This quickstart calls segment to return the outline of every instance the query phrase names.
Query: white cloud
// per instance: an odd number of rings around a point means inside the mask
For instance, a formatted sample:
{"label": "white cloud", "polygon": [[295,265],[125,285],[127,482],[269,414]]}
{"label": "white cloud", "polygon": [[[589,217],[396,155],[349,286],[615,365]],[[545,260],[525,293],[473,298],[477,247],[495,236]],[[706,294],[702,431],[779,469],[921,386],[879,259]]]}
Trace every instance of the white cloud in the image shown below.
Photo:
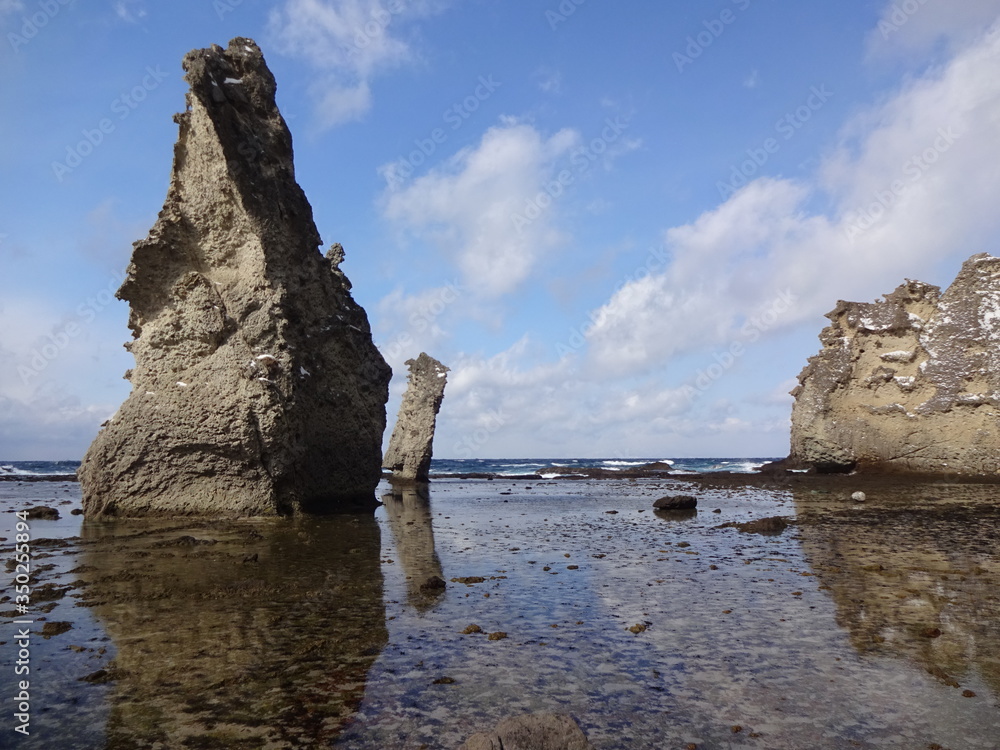
{"label": "white cloud", "polygon": [[533,78],[537,81],[537,85],[542,92],[552,94],[557,94],[561,92],[562,80],[562,72],[545,67],[542,67],[533,73]]}
{"label": "white cloud", "polygon": [[346,122],[361,119],[370,109],[372,105],[372,97],[370,87],[367,81],[362,81],[352,86],[342,86],[334,82],[321,86],[317,86],[315,90],[317,123],[320,129],[327,129]]}
{"label": "white cloud", "polygon": [[[943,258],[970,256],[1000,228],[994,197],[1000,192],[1000,139],[995,138],[1000,119],[1000,34],[992,32],[952,60],[948,65],[908,84],[888,101],[847,124],[841,146],[825,160],[814,182],[764,178],[752,182],[721,205],[687,225],[667,230],[664,241],[672,261],[663,271],[625,284],[596,314],[597,321],[589,335],[592,357],[600,370],[607,373],[644,372],[665,366],[674,355],[732,342],[746,342],[746,322],[765,312],[788,289],[798,301],[758,333],[765,335],[830,310],[838,298],[865,299],[890,291],[906,277],[919,278]],[[810,212],[807,207],[815,197],[834,207],[825,213]]]}
{"label": "white cloud", "polygon": [[383,356],[396,372],[405,372],[404,362],[424,351],[432,355],[441,348],[450,337],[448,322],[453,320],[468,301],[464,287],[456,281],[408,295],[402,288],[395,289],[378,303],[374,338]]}
{"label": "white cloud", "polygon": [[785,407],[790,409],[794,400],[790,393],[798,384],[798,377],[791,377],[783,380],[776,385],[767,393],[761,394],[753,399],[754,403],[765,405]]}
{"label": "white cloud", "polygon": [[3,460],[78,460],[83,457],[79,446],[87,446],[96,435],[100,424],[112,414],[113,407],[83,403],[79,397],[66,394],[53,387],[39,392],[26,401],[16,400],[0,393],[0,454]]}
{"label": "white cloud", "polygon": [[756,88],[760,82],[760,77],[759,70],[754,69],[743,82],[743,86],[750,89]]}
{"label": "white cloud", "polygon": [[625,458],[703,455],[738,455],[749,436],[770,435],[768,444],[756,443],[764,453],[783,454],[786,450],[788,419],[746,419],[735,409],[693,398],[689,388],[667,384],[660,377],[610,384],[594,380],[582,363],[569,356],[554,363],[533,364],[538,354],[528,337],[522,339],[509,349],[493,357],[463,356],[452,362],[435,445],[435,454],[443,458],[596,456]]}
{"label": "white cloud", "polygon": [[962,0],[958,2],[948,2],[944,0],[887,0],[876,28],[871,31],[868,40],[868,54],[871,59],[891,57],[923,55],[943,41],[952,51],[973,41],[1000,16],[1000,0]]}
{"label": "white cloud", "polygon": [[579,143],[578,133],[565,129],[546,139],[531,125],[508,121],[487,131],[477,147],[464,149],[449,160],[403,188],[386,192],[384,214],[405,231],[432,242],[458,264],[465,285],[488,299],[510,293],[527,278],[539,257],[563,244],[565,236],[557,227],[555,219],[559,198],[544,190],[552,182],[557,162]]}
{"label": "white cloud", "polygon": [[129,23],[136,23],[147,16],[148,14],[143,0],[117,0],[114,7],[116,14],[120,19]]}
{"label": "white cloud", "polygon": [[109,417],[128,393],[128,384],[119,377],[131,363],[131,358],[121,347],[125,329],[125,312],[121,302],[112,310],[110,300],[120,279],[111,278],[107,288],[93,290],[74,307],[75,302],[62,300],[57,304],[28,297],[7,296],[0,308],[0,458],[7,460],[81,458],[81,448],[92,440],[100,423]]}
{"label": "white cloud", "polygon": [[416,54],[408,42],[399,36],[403,26],[414,19],[439,12],[446,6],[446,2],[427,0],[417,2],[384,4],[379,0],[285,0],[280,7],[270,12],[269,30],[277,49],[287,55],[302,58],[318,72],[318,81],[313,87],[319,125],[324,128],[360,118],[372,107],[371,82],[379,74],[415,61]]}

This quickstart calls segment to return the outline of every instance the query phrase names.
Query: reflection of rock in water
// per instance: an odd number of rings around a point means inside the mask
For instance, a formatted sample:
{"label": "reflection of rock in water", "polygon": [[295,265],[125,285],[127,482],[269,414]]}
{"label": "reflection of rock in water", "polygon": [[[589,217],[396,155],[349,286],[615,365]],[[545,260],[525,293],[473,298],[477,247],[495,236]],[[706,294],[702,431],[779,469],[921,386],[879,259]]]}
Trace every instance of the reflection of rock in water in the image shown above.
{"label": "reflection of rock in water", "polygon": [[443,578],[442,567],[435,548],[428,489],[425,484],[412,487],[394,486],[391,491],[383,495],[382,500],[385,506],[389,525],[404,572],[407,577],[407,590],[409,603],[419,609],[427,609],[433,606],[445,589],[423,585],[433,578]]}
{"label": "reflection of rock in water", "polygon": [[823,584],[828,587],[838,608],[838,624],[847,629],[858,652],[890,652],[904,655],[944,682],[953,685],[977,672],[993,691],[1000,692],[1000,526],[1000,510],[991,499],[995,491],[989,487],[929,486],[909,489],[904,505],[811,513],[815,498],[803,493],[796,495],[804,551]]}
{"label": "reflection of rock in water", "polygon": [[371,515],[271,520],[262,523],[124,524],[87,527],[81,573],[87,600],[118,650],[112,675],[118,675],[108,730],[109,748],[172,747],[225,748],[316,747],[334,737],[363,696],[368,669],[387,642],[378,525]]}
{"label": "reflection of rock in water", "polygon": [[667,521],[684,521],[696,519],[698,516],[698,509],[686,509],[670,510],[654,509],[654,515],[659,519]]}

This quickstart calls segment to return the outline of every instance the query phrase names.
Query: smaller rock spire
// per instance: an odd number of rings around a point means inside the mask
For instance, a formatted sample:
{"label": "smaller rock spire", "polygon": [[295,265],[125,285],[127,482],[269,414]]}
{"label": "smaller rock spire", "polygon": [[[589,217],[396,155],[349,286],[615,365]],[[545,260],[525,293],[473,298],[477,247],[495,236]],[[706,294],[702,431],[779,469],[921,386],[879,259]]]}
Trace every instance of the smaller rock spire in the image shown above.
{"label": "smaller rock spire", "polygon": [[416,360],[407,360],[405,364],[409,367],[408,385],[383,463],[384,468],[392,471],[395,479],[424,482],[428,481],[436,419],[443,399],[449,368],[425,353],[421,353]]}

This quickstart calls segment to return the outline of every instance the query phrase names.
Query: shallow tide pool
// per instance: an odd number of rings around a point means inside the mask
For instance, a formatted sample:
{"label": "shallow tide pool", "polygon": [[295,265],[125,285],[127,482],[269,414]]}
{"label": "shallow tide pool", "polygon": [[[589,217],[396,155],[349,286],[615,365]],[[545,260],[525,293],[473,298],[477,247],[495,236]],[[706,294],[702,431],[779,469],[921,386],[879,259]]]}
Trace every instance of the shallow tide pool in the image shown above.
{"label": "shallow tide pool", "polygon": [[[1000,504],[993,487],[940,484],[873,490],[861,505],[841,491],[813,489],[707,489],[672,480],[438,481],[427,494],[382,488],[383,506],[370,516],[234,522],[165,521],[83,524],[68,512],[80,503],[76,484],[0,482],[4,516],[3,557],[12,560],[12,511],[42,503],[60,509],[61,521],[32,521],[35,587],[47,599],[33,601],[31,737],[6,735],[11,747],[111,748],[454,748],[507,715],[541,711],[570,713],[597,748],[929,748],[1000,749]],[[14,614],[2,603],[3,692],[13,690]],[[751,534],[719,525],[778,515],[794,522],[780,535]],[[697,513],[654,514],[654,499],[682,491],[699,496]],[[70,624],[63,632],[43,638],[45,622]],[[435,576],[447,582],[444,590],[425,585]]]}

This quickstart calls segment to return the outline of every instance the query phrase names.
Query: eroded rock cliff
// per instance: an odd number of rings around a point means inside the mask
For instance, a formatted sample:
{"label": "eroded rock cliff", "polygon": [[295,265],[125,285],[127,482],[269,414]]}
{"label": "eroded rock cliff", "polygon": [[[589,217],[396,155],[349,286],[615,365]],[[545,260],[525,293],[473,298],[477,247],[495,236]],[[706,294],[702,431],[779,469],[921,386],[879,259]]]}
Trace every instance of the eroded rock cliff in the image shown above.
{"label": "eroded rock cliff", "polygon": [[888,472],[987,475],[1000,473],[1000,259],[982,253],[968,260],[951,286],[943,294],[938,287],[910,280],[874,304],[841,302],[827,317],[833,322],[819,335],[824,347],[800,373],[792,416],[791,458],[828,472],[856,468]]}
{"label": "eroded rock cliff", "polygon": [[436,420],[443,398],[449,368],[425,353],[421,353],[417,359],[405,361],[409,368],[408,385],[383,463],[384,468],[391,470],[395,479],[424,482],[428,480]]}
{"label": "eroded rock cliff", "polygon": [[365,311],[351,298],[350,285],[339,266],[344,250],[336,244],[324,258],[310,205],[295,179],[291,136],[275,103],[276,82],[255,42],[236,37],[225,50],[218,46],[190,52],[182,62],[190,88],[186,111],[175,117],[179,128],[168,195],[158,219],[146,239],[137,242],[119,297],[129,302],[135,368],[126,374],[133,387],[131,395],[98,435],[80,469],[85,511],[89,516],[193,513],[238,516],[331,510],[356,501],[375,505],[390,370],[373,344]]}

